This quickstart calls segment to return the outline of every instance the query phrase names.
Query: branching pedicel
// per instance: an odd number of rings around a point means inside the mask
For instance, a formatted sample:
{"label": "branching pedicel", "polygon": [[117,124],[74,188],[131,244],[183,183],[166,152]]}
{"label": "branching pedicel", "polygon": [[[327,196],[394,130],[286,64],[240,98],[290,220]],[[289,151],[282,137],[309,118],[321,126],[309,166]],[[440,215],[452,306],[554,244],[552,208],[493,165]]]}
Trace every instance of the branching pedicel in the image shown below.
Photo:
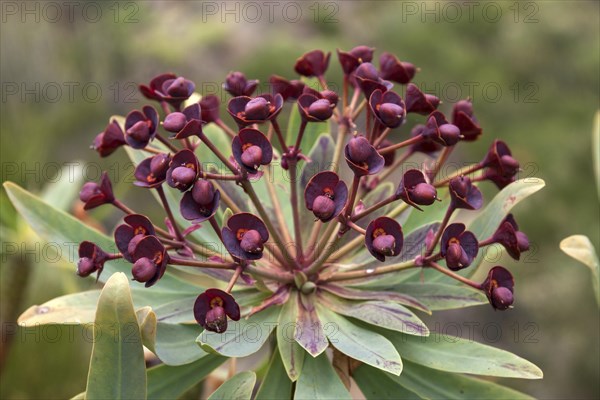
{"label": "branching pedicel", "polygon": [[[238,129],[230,128],[219,116],[220,99],[210,94],[193,103],[194,83],[169,73],[155,77],[148,86],[140,85],[142,95],[161,104],[163,117],[151,105],[129,113],[122,128],[115,119],[94,139],[94,147],[103,158],[124,145],[150,154],[135,170],[136,186],[157,191],[166,213],[166,230],[115,199],[108,176],[104,173],[100,184],[86,182],[79,196],[88,210],[109,203],[125,212],[124,224],[118,226],[113,237],[120,254],[108,254],[91,242],[82,242],[79,249],[78,275],[101,274],[105,261],[121,257],[132,263],[132,278],[148,287],[157,283],[171,265],[233,271],[226,289],[207,289],[192,306],[196,320],[205,329],[221,333],[227,331],[227,319],[240,320],[240,310],[231,292],[238,279],[262,281],[273,294],[253,309],[252,314],[285,302],[293,296],[301,297],[300,308],[320,301],[320,293],[333,291],[342,297],[358,298],[352,286],[364,279],[414,268],[432,269],[484,292],[494,309],[505,310],[513,304],[513,278],[509,271],[499,265],[491,269],[484,283],[475,282],[455,272],[470,266],[482,247],[499,242],[515,260],[529,247],[528,241],[510,214],[491,238],[477,238],[459,222],[449,222],[457,209],[478,210],[483,204],[482,194],[474,183],[488,179],[501,188],[513,182],[520,167],[503,141],[495,140],[483,160],[450,177],[439,177],[441,169],[458,143],[477,140],[482,133],[470,100],[462,100],[453,106],[450,122],[437,108],[441,101],[410,82],[418,69],[388,53],[381,54],[378,71],[372,63],[373,49],[361,45],[348,52],[338,51],[338,58],[345,76],[341,95],[328,89],[325,77],[331,54],[313,50],[296,60],[295,71],[305,78],[315,78],[319,85],[311,88],[307,79],[290,81],[276,75],[270,78],[272,93],[252,97],[259,83],[236,71],[228,75],[223,87],[232,96],[226,108]],[[438,200],[449,204],[442,222],[426,234],[422,254],[394,263],[403,251],[404,234],[399,220],[413,207],[421,213]],[[311,161],[303,150],[303,137],[309,125],[329,122],[336,143],[331,164],[321,167],[302,187],[299,175],[302,165]],[[376,190],[394,171],[401,170],[409,158],[419,153],[427,156],[422,168],[404,170],[395,192],[373,204],[362,204],[364,194]],[[290,218],[285,217],[269,168],[276,159],[289,177]],[[363,248],[384,265],[367,269],[345,268],[339,261]],[[195,229],[213,229],[228,253],[223,255],[187,236]],[[299,113],[300,124],[295,136],[286,138],[277,120],[288,102],[291,113]],[[424,115],[424,123],[413,126],[409,136],[395,144],[388,139],[392,130],[404,128],[408,113]],[[218,148],[202,130],[208,124],[215,124],[231,141],[231,148]],[[165,196],[165,184],[181,192],[179,210],[172,210]],[[310,234],[302,234],[302,207],[313,213],[315,219]],[[210,151],[223,164],[221,169],[203,168],[202,159]],[[255,181],[264,180],[271,203],[256,193]],[[392,81],[405,86],[404,97],[394,91]],[[219,221],[217,212],[230,209],[228,220]],[[182,227],[173,215],[178,213],[191,224]],[[250,201],[239,203],[237,199],[244,194]],[[382,300],[389,299],[389,293],[382,292]]]}

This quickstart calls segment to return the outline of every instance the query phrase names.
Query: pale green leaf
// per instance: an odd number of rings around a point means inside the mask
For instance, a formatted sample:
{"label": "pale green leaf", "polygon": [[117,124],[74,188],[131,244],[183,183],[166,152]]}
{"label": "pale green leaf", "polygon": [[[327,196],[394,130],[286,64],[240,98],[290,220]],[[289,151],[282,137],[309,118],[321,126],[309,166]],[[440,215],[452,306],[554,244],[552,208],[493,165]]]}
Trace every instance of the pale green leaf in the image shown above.
{"label": "pale green leaf", "polygon": [[356,369],[353,373],[353,378],[364,395],[367,400],[395,400],[399,399],[406,400],[419,400],[422,398],[405,388],[391,378],[393,375],[367,365],[363,364]]}
{"label": "pale green leaf", "polygon": [[256,382],[256,374],[251,371],[245,371],[235,375],[222,384],[207,400],[250,400],[254,386]]}
{"label": "pale green leaf", "polygon": [[274,350],[267,372],[263,379],[256,396],[255,400],[290,399],[292,394],[292,382],[289,378],[284,365],[278,351]]}
{"label": "pale green leaf", "polygon": [[86,388],[86,399],[90,400],[99,399],[146,399],[146,373],[142,342],[130,292],[128,278],[122,273],[116,273],[110,277],[102,291],[99,298],[94,327],[93,346]]}
{"label": "pale green leaf", "polygon": [[174,366],[187,364],[195,361],[207,355],[194,341],[203,329],[197,324],[192,325],[174,324],[167,324],[158,322],[157,326],[155,344],[155,353],[165,364]]}
{"label": "pale green leaf", "polygon": [[295,341],[294,337],[297,315],[297,294],[292,292],[287,302],[282,307],[279,316],[277,329],[276,333],[277,337],[277,344],[282,361],[290,380],[296,381],[300,375],[302,370],[304,360],[306,353],[302,347]]}
{"label": "pale green leaf", "polygon": [[439,283],[431,283],[425,282],[423,283],[404,283],[393,287],[394,290],[400,293],[412,296],[427,306],[430,310],[444,310],[461,308],[489,303],[486,297],[481,291],[463,285],[461,286]]}
{"label": "pale green leaf", "polygon": [[61,296],[51,300],[41,305],[33,305],[23,312],[18,319],[19,326],[29,327],[47,324],[72,324],[74,325],[90,323],[94,321],[98,299],[100,295],[100,290],[92,290]]}
{"label": "pale green leaf", "polygon": [[592,283],[598,305],[600,305],[600,263],[594,247],[589,238],[583,235],[572,235],[562,240],[560,244],[561,250],[571,257],[588,267],[591,271],[592,277]]}
{"label": "pale green leaf", "polygon": [[347,390],[334,370],[325,354],[322,354],[315,358],[311,357],[306,357],[302,373],[296,384],[294,395],[294,400],[319,400],[323,399],[338,400],[351,400],[350,394]]}

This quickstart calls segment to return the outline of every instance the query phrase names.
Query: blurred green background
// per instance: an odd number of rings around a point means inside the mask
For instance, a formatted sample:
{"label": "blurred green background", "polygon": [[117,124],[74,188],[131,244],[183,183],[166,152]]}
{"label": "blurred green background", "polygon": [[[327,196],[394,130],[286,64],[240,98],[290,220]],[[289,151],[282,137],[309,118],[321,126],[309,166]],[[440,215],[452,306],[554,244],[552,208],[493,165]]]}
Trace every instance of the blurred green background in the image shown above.
{"label": "blurred green background", "polygon": [[[414,79],[424,90],[442,97],[445,111],[457,99],[471,96],[485,135],[476,143],[460,147],[455,156],[462,161],[479,162],[494,137],[507,141],[524,168],[524,175],[544,178],[548,187],[514,209],[520,228],[528,234],[534,249],[520,264],[504,258],[500,261],[514,272],[517,282],[517,308],[507,313],[495,313],[488,307],[441,313],[430,322],[433,329],[467,335],[472,325],[476,339],[516,352],[540,366],[546,372],[543,381],[506,381],[502,382],[543,399],[599,399],[599,318],[588,271],[558,250],[559,240],[574,233],[586,234],[599,249],[599,206],[592,166],[591,130],[594,113],[599,107],[600,9],[597,1],[485,2],[403,2],[389,1],[244,3],[238,2],[76,2],[77,6],[54,8],[45,2],[3,2],[0,42],[2,92],[1,113],[1,176],[36,192],[55,177],[57,166],[80,159],[87,179],[97,179],[100,168],[108,169],[117,182],[116,193],[134,202],[139,190],[129,190],[127,181],[132,171],[123,151],[101,161],[88,146],[113,114],[124,114],[145,104],[134,85],[169,70],[194,80],[202,93],[214,92],[228,71],[240,70],[264,83],[273,72],[292,79],[294,60],[305,51],[317,48],[332,51],[364,44],[395,53],[400,59],[413,62],[423,70]],[[75,278],[73,265],[21,253],[38,242],[34,234],[22,228],[2,190],[2,343],[1,398],[67,398],[84,390],[90,347],[80,329],[65,328],[63,332],[17,329],[13,321],[23,310],[59,295],[90,287]],[[109,230],[120,215],[103,210],[92,213]],[[340,82],[341,75],[334,55],[328,80]],[[486,183],[482,185],[488,199],[496,190]],[[145,212],[152,207],[139,204]],[[21,246],[17,252],[9,244]]]}

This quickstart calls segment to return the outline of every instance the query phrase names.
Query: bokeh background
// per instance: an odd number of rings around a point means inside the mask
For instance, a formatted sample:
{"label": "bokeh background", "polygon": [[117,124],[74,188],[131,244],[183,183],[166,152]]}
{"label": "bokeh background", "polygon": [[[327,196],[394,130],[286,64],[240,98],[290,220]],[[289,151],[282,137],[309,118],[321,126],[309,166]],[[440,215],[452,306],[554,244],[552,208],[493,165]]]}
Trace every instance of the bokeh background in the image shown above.
{"label": "bokeh background", "polygon": [[[172,71],[194,80],[202,93],[215,93],[227,72],[237,69],[265,83],[272,72],[292,79],[294,61],[303,52],[317,48],[332,51],[364,44],[395,53],[402,60],[411,61],[422,69],[415,80],[425,91],[439,95],[446,105],[470,95],[485,133],[480,140],[455,152],[462,161],[479,161],[494,137],[507,141],[524,167],[524,176],[542,177],[548,186],[514,210],[521,229],[529,235],[534,251],[520,264],[505,258],[501,260],[517,276],[517,308],[507,313],[493,313],[488,306],[444,313],[431,320],[432,329],[458,325],[464,337],[471,325],[476,339],[516,352],[540,366],[546,374],[542,381],[506,380],[502,382],[543,399],[599,399],[599,319],[588,270],[559,251],[559,240],[574,233],[586,234],[599,249],[599,205],[593,172],[591,135],[593,116],[599,105],[600,3],[594,1],[486,2],[411,2],[385,1],[258,3],[173,1],[77,2],[76,6],[47,7],[47,2],[2,2],[0,43],[2,92],[1,113],[1,179],[14,181],[36,192],[56,177],[57,167],[79,159],[88,179],[97,179],[100,168],[109,169],[117,181],[116,192],[128,202],[136,201],[139,191],[130,189],[125,179],[132,169],[123,151],[101,161],[89,147],[94,135],[103,129],[112,114],[124,114],[145,104],[134,84],[147,81],[157,73]],[[16,328],[13,322],[24,309],[63,294],[91,287],[75,278],[73,264],[40,255],[44,247],[30,230],[24,229],[2,190],[2,249],[1,260],[2,306],[1,399],[67,398],[84,389],[91,346],[77,327],[55,332]],[[100,209],[92,215],[110,229],[119,215]],[[340,83],[341,75],[334,55],[327,80]],[[484,183],[484,193],[491,195],[496,190]]]}

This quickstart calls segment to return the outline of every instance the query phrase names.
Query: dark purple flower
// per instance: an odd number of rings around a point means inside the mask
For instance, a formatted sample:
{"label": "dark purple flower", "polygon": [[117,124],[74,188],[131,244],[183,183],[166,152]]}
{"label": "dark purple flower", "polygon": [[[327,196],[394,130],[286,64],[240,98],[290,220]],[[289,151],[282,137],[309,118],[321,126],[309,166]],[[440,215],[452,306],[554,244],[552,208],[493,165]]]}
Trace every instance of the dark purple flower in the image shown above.
{"label": "dark purple flower", "polygon": [[406,107],[403,101],[399,95],[391,91],[382,92],[380,89],[375,89],[372,93],[369,99],[369,105],[373,114],[380,124],[388,128],[396,128],[402,124],[406,115]]}
{"label": "dark purple flower", "polygon": [[453,106],[452,123],[459,128],[462,136],[464,136],[463,140],[468,141],[474,141],[482,134],[482,130],[478,123],[478,122],[474,115],[471,100],[461,100]]}
{"label": "dark purple flower", "polygon": [[272,146],[266,136],[256,129],[248,128],[243,128],[234,138],[232,142],[232,150],[233,156],[237,163],[250,173],[255,174],[261,165],[267,165],[271,162],[273,155],[273,151]]}
{"label": "dark purple flower", "polygon": [[438,111],[434,111],[429,115],[426,125],[426,129],[422,132],[425,139],[433,141],[444,146],[451,146],[455,144],[460,140],[461,136],[460,130],[455,125],[448,123],[444,115]]}
{"label": "dark purple flower", "polygon": [[423,153],[432,157],[444,147],[436,141],[433,140],[424,136],[424,133],[428,130],[426,126],[422,124],[416,124],[411,131],[411,137],[413,138],[418,136],[423,135],[423,140],[413,144],[410,148],[412,152],[418,152]]}
{"label": "dark purple flower", "polygon": [[399,255],[403,246],[403,234],[402,229],[399,223],[393,219],[388,217],[380,217],[373,220],[367,227],[365,235],[365,244],[369,252],[378,260],[384,262],[386,257],[395,256]]}
{"label": "dark purple flower", "polygon": [[134,175],[136,179],[134,182],[135,185],[140,187],[153,188],[159,186],[165,181],[167,173],[171,160],[170,154],[160,153],[145,159],[139,163],[135,170]]}
{"label": "dark purple flower", "polygon": [[348,52],[340,51],[342,50],[337,49],[338,58],[341,65],[343,71],[345,75],[351,75],[361,63],[366,62],[371,62],[373,58],[373,53],[375,49],[363,45],[355,47]]}
{"label": "dark purple flower", "polygon": [[404,201],[408,204],[422,211],[418,205],[431,205],[437,198],[437,192],[434,186],[427,182],[422,171],[415,169],[410,169],[404,173],[399,186],[396,191],[396,196]]}
{"label": "dark purple flower", "polygon": [[114,233],[114,237],[116,245],[123,257],[125,259],[130,262],[134,262],[133,255],[136,247],[140,240],[147,236],[155,236],[155,229],[151,222],[146,216],[139,214],[131,214],[124,217],[125,224],[122,224],[117,227]]}
{"label": "dark purple flower", "polygon": [[219,111],[220,105],[220,101],[218,97],[214,95],[209,95],[202,97],[199,103],[201,111],[201,120],[207,123],[216,122],[220,120]]}
{"label": "dark purple flower", "polygon": [[264,94],[253,98],[245,96],[236,97],[230,100],[228,104],[228,111],[240,128],[256,123],[261,123],[275,118],[279,113],[283,106],[283,97],[279,94],[272,96],[269,94]]}
{"label": "dark purple flower", "polygon": [[88,182],[83,185],[79,195],[80,200],[85,203],[84,208],[86,210],[92,209],[104,204],[112,203],[115,199],[112,189],[112,185],[107,173],[103,171],[100,184],[93,182]]}
{"label": "dark purple flower", "polygon": [[298,109],[303,120],[313,122],[323,122],[332,117],[335,105],[326,99],[316,97],[310,94],[303,94],[298,99]]}
{"label": "dark purple flower", "polygon": [[159,120],[157,111],[152,106],[144,106],[142,111],[136,110],[132,111],[127,115],[125,123],[125,140],[132,148],[139,149],[146,147],[151,140],[155,137]]}
{"label": "dark purple flower", "polygon": [[345,147],[345,159],[355,175],[360,176],[376,174],[384,167],[385,160],[373,146],[368,141],[364,136],[358,136],[351,139]]}
{"label": "dark purple flower", "polygon": [[104,131],[98,134],[95,138],[92,147],[95,150],[99,153],[100,157],[106,157],[114,152],[119,147],[126,144],[124,134],[120,126],[116,120],[114,120],[108,124]]}
{"label": "dark purple flower", "polygon": [[439,98],[433,95],[423,93],[416,85],[409,83],[407,86],[405,95],[406,109],[408,113],[415,113],[423,115],[427,115],[436,110],[440,102]]}
{"label": "dark purple flower", "polygon": [[486,295],[490,303],[495,310],[506,310],[513,304],[514,298],[514,279],[511,273],[503,267],[499,266],[495,266],[488,272],[488,276],[482,284],[482,289]]}
{"label": "dark purple flower", "polygon": [[230,294],[218,289],[208,289],[197,297],[194,304],[194,316],[197,322],[206,330],[218,333],[224,333],[227,329],[227,316],[234,321],[240,320],[240,309],[234,298]]}
{"label": "dark purple flower", "polygon": [[391,89],[393,86],[391,82],[383,80],[379,75],[375,67],[370,63],[362,63],[355,71],[353,75],[357,85],[359,86],[365,96],[368,100],[373,92],[378,89],[384,92]]}
{"label": "dark purple flower", "polygon": [[199,179],[194,184],[191,190],[185,193],[180,202],[180,211],[182,216],[187,220],[194,221],[195,224],[206,220],[212,217],[218,209],[220,200],[220,192],[214,188],[214,186],[209,180]]}
{"label": "dark purple flower", "polygon": [[483,180],[488,180],[492,182],[500,189],[502,189],[512,183],[516,181],[516,175],[505,176],[501,174],[498,170],[494,169],[486,169],[480,178]]}
{"label": "dark purple flower", "polygon": [[153,236],[144,236],[137,244],[133,252],[133,258],[134,264],[132,268],[133,279],[139,282],[145,282],[145,287],[152,287],[164,274],[169,260],[169,256],[166,250],[157,237]]}
{"label": "dark purple flower", "polygon": [[304,54],[304,55],[297,59],[294,69],[300,75],[308,77],[317,76],[323,76],[328,67],[331,53],[326,54],[320,50],[314,50]]}
{"label": "dark purple flower", "polygon": [[93,243],[88,241],[84,241],[80,243],[78,251],[79,259],[77,266],[77,274],[82,277],[86,277],[95,272],[97,272],[98,278],[103,269],[105,262],[110,259],[110,255],[103,251],[100,247]]}
{"label": "dark purple flower", "polygon": [[508,214],[506,218],[501,223],[492,237],[493,242],[501,244],[507,251],[512,258],[516,260],[520,260],[520,254],[525,251],[529,250],[529,240],[525,233],[518,230],[518,226],[512,214]]}
{"label": "dark purple flower", "polygon": [[440,242],[441,254],[446,260],[446,264],[449,269],[456,271],[468,267],[477,255],[478,251],[478,241],[474,234],[466,229],[465,225],[461,223],[452,223],[445,229]]}
{"label": "dark purple flower", "polygon": [[223,88],[230,94],[234,97],[243,96],[251,96],[258,86],[259,80],[248,80],[242,72],[235,72],[230,72],[227,76],[223,85]]}
{"label": "dark purple flower", "polygon": [[197,179],[199,171],[199,163],[197,158],[191,150],[187,149],[183,149],[175,154],[172,159],[166,177],[167,182],[170,186],[183,192],[190,188]]}
{"label": "dark purple flower", "polygon": [[202,133],[202,124],[205,122],[201,120],[201,108],[198,102],[187,107],[181,112],[173,112],[167,115],[163,123],[164,130],[174,133],[170,138],[183,139],[193,136],[200,136]]}
{"label": "dark purple flower", "polygon": [[284,101],[291,100],[295,100],[299,98],[302,93],[305,85],[302,81],[298,80],[288,80],[280,76],[276,75],[272,75],[269,79],[270,84],[272,88],[272,92],[274,96],[279,94],[283,97]]}
{"label": "dark purple flower", "polygon": [[391,53],[383,52],[380,57],[380,75],[382,79],[389,80],[402,84],[406,84],[412,80],[416,72],[416,68],[413,64],[406,62],[401,62]]}
{"label": "dark purple flower", "polygon": [[463,176],[452,178],[449,183],[449,189],[452,207],[457,208],[455,209],[462,208],[472,210],[478,210],[483,204],[483,197],[479,189],[471,182],[470,178]]}
{"label": "dark purple flower", "polygon": [[323,171],[313,176],[307,184],[304,194],[306,208],[314,213],[315,217],[324,222],[327,222],[338,216],[342,211],[346,203],[348,195],[348,189],[344,181],[340,180],[338,175],[331,171]]}
{"label": "dark purple flower", "polygon": [[150,86],[140,85],[140,91],[146,98],[159,101],[165,101],[178,109],[183,101],[187,100],[194,92],[195,86],[193,82],[181,77],[169,73],[165,74],[159,75],[150,81]]}
{"label": "dark purple flower", "polygon": [[152,79],[149,86],[143,85],[139,85],[140,92],[147,98],[151,100],[162,101],[164,96],[163,97],[162,89],[164,82],[168,80],[176,79],[178,77],[171,73],[166,73],[157,76]]}
{"label": "dark purple flower", "polygon": [[484,177],[493,181],[501,189],[516,180],[516,176],[519,171],[519,162],[511,156],[512,154],[508,146],[502,141],[498,140],[494,140],[486,156],[482,162],[483,167],[487,168],[484,174]]}
{"label": "dark purple flower", "polygon": [[238,213],[230,217],[227,222],[227,226],[222,228],[223,241],[226,248],[233,256],[245,260],[256,260],[262,258],[263,254],[264,244],[269,238],[269,234],[265,225],[261,219],[254,215],[249,213]]}

